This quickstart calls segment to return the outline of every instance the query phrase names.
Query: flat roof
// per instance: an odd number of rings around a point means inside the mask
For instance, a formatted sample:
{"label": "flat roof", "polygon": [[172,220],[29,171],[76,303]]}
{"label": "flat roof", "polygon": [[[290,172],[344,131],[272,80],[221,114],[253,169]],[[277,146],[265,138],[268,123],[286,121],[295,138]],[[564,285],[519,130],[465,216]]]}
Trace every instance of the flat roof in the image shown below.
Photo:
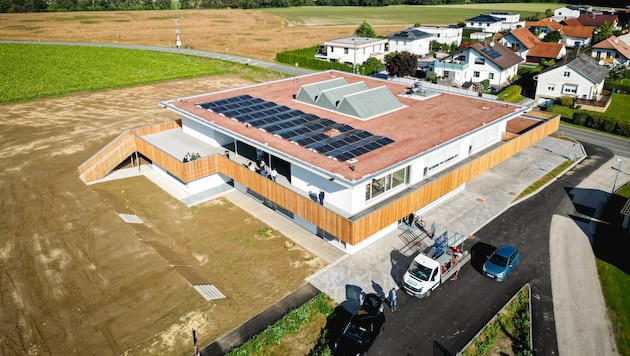
{"label": "flat roof", "polygon": [[[406,92],[408,85],[338,71],[326,71],[277,81],[164,101],[160,104],[182,114],[203,120],[220,131],[227,131],[238,138],[264,149],[266,147],[281,154],[280,158],[301,162],[350,181],[358,181],[371,176],[484,126],[500,120],[514,117],[530,108],[479,98],[446,93],[428,98],[417,98],[401,95]],[[347,162],[337,161],[281,138],[229,118],[196,106],[196,104],[208,102],[244,94],[269,101],[340,123],[349,125],[356,129],[366,130],[373,134],[388,137],[395,142],[359,156],[352,171]],[[362,81],[372,88],[385,86],[405,107],[367,120],[361,120],[336,112],[294,100],[301,85],[316,83],[340,77],[351,83]]]}

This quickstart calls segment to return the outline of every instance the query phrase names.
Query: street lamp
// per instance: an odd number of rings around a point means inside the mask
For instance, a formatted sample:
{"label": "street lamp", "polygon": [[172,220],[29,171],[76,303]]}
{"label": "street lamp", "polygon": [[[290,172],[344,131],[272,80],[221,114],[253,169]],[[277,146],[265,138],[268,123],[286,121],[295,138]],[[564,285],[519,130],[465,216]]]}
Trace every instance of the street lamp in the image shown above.
{"label": "street lamp", "polygon": [[611,194],[614,194],[616,186],[616,184],[620,170],[621,164],[623,160],[620,158],[616,158],[616,159],[619,163],[615,177],[615,178]]}

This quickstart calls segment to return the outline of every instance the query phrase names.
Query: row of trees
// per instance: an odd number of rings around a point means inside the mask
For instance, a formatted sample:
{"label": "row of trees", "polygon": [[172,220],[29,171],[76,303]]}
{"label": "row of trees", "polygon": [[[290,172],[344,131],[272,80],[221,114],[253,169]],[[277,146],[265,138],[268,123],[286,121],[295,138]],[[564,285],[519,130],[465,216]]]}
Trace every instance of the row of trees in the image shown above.
{"label": "row of trees", "polygon": [[[528,0],[504,0],[498,1],[490,0],[179,0],[175,1],[171,0],[0,0],[0,13],[59,11],[95,11],[118,10],[150,10],[171,9],[177,2],[180,9],[205,9],[238,8],[250,9],[255,8],[272,8],[298,6],[370,6],[407,5],[434,5],[466,3],[515,2],[532,2]],[[557,2],[553,0],[539,0],[535,2]]]}

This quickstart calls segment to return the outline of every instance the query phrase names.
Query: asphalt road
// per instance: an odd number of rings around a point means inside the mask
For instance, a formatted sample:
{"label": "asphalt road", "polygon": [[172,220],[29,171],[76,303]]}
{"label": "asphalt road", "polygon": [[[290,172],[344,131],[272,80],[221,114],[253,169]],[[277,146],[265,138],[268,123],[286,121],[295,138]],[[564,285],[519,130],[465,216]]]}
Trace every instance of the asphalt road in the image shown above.
{"label": "asphalt road", "polygon": [[608,148],[617,156],[630,157],[630,139],[624,138],[586,129],[574,127],[572,126],[561,124],[559,129],[556,133],[575,139],[581,142],[586,142]]}
{"label": "asphalt road", "polygon": [[[450,281],[440,287],[427,299],[417,299],[409,296],[403,292],[399,292],[399,307],[401,311],[393,314],[389,312],[385,331],[376,341],[370,351],[370,355],[432,355],[435,341],[453,354],[460,350],[495,314],[525,283],[530,283],[532,289],[533,331],[533,350],[535,355],[558,355],[551,289],[549,240],[552,215],[569,216],[576,211],[567,192],[613,156],[611,150],[598,146],[584,144],[589,156],[571,171],[534,196],[509,209],[477,232],[472,240],[466,246],[473,255],[471,263],[462,268],[457,281]],[[517,246],[522,256],[519,264],[503,283],[498,283],[481,275],[481,265],[492,250],[505,242]]]}

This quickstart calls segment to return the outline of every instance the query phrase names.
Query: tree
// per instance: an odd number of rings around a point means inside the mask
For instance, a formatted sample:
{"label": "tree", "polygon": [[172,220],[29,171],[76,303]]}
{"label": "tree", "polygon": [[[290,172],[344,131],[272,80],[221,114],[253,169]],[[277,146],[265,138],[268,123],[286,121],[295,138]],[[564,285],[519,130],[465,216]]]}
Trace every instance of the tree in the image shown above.
{"label": "tree", "polygon": [[557,43],[561,41],[562,40],[562,36],[559,31],[556,30],[549,33],[541,40],[544,42],[548,42]]}
{"label": "tree", "polygon": [[554,11],[551,9],[546,9],[545,12],[545,17],[552,17],[554,15]]}
{"label": "tree", "polygon": [[401,77],[407,76],[411,76],[415,75],[416,70],[418,62],[418,57],[414,54],[410,54],[412,53],[404,51],[395,54],[394,56],[389,57],[387,61],[385,66],[387,71],[389,75]]}
{"label": "tree", "polygon": [[626,76],[627,70],[625,66],[621,64],[617,63],[612,67],[608,75],[614,82],[618,79],[623,78]]}
{"label": "tree", "polygon": [[355,31],[354,35],[356,36],[363,37],[376,37],[376,35],[375,31],[372,26],[367,20],[363,20],[363,21]]}
{"label": "tree", "polygon": [[613,30],[613,26],[612,24],[607,22],[608,21],[604,21],[601,26],[597,27],[593,36],[594,43],[596,44],[612,36]]}

